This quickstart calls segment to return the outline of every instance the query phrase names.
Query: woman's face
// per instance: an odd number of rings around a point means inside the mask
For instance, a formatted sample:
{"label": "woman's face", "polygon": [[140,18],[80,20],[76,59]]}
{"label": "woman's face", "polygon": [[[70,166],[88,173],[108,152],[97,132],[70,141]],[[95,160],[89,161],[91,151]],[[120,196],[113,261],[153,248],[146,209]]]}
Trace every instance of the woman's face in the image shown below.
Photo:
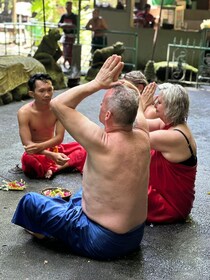
{"label": "woman's face", "polygon": [[161,92],[157,97],[154,102],[154,106],[156,110],[157,116],[164,121],[165,121],[165,106],[163,98],[161,94]]}

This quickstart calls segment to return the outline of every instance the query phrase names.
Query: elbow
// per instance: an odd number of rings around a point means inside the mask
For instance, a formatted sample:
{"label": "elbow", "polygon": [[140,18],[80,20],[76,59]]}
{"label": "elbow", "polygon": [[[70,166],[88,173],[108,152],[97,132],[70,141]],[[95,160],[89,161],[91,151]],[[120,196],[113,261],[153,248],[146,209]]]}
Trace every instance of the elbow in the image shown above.
{"label": "elbow", "polygon": [[57,100],[53,99],[52,101],[51,99],[50,106],[50,107],[55,114],[58,110],[59,112],[59,102]]}
{"label": "elbow", "polygon": [[56,103],[55,99],[54,99],[50,101],[50,105],[51,109],[54,109],[55,105],[56,107]]}

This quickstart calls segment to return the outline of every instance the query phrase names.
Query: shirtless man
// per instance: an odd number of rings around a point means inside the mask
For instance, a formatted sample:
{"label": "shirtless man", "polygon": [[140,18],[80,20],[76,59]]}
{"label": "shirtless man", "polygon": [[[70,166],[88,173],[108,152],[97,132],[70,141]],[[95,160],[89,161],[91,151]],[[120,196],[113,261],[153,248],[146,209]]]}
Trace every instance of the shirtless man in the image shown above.
{"label": "shirtless man", "polygon": [[[65,242],[75,253],[98,259],[117,258],[138,249],[143,235],[144,223],[147,216],[147,195],[149,174],[150,152],[150,146],[146,122],[139,93],[136,87],[127,81],[117,81],[124,65],[120,56],[114,55],[107,59],[94,80],[66,91],[52,100],[51,105],[53,111],[67,130],[87,151],[87,157],[83,172],[82,191],[78,192],[70,201],[65,203],[54,200],[36,193],[28,193],[21,199],[14,216],[12,222],[38,234],[45,236],[52,236]],[[77,105],[84,99],[93,94],[99,94],[101,89],[107,89],[101,104],[99,118],[104,127],[103,129],[76,110]]]}
{"label": "shirtless man", "polygon": [[93,16],[88,22],[85,27],[87,30],[91,30],[93,32],[91,44],[92,46],[91,53],[93,54],[95,50],[103,48],[107,46],[107,38],[104,33],[108,28],[108,26],[106,22],[100,15],[99,9],[94,9],[92,14]]}
{"label": "shirtless man", "polygon": [[[56,116],[52,111],[50,107],[50,103],[53,93],[53,89],[51,77],[47,74],[36,74],[30,78],[28,83],[29,89],[29,95],[34,98],[34,101],[21,107],[18,112],[19,133],[25,152],[22,157],[22,168],[25,174],[30,177],[41,178],[50,178],[52,174],[70,166],[77,168],[81,163],[81,172],[85,159],[86,151],[77,143],[60,144],[63,140],[65,130],[62,124],[58,120]],[[75,165],[72,161],[75,161],[75,155],[78,159],[78,153],[80,153],[81,161]]]}

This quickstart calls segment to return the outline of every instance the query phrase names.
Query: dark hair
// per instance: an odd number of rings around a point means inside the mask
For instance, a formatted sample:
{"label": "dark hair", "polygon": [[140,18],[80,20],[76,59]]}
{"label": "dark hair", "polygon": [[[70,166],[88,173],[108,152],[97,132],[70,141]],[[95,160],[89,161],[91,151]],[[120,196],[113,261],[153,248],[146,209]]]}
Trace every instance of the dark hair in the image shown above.
{"label": "dark hair", "polygon": [[145,4],[144,9],[144,10],[151,9],[151,5],[149,4]]}
{"label": "dark hair", "polygon": [[36,73],[38,74],[33,74],[35,75],[31,76],[28,82],[28,87],[30,91],[34,91],[36,86],[35,84],[37,80],[45,81],[45,82],[49,80],[52,82],[52,79],[49,74],[45,73]]}

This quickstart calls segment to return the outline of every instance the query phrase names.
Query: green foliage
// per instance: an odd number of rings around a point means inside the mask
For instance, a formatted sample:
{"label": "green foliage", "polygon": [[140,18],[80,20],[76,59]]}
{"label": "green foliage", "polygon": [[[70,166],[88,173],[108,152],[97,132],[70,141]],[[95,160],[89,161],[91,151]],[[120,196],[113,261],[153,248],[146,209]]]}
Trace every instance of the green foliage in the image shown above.
{"label": "green foliage", "polygon": [[[60,19],[61,16],[65,11],[66,13],[65,4],[67,0],[44,0],[45,6],[45,21],[57,25],[57,24]],[[93,1],[89,0],[91,1],[81,1],[80,22],[80,28],[83,28],[92,16],[93,5]],[[43,0],[34,0],[32,3],[32,12],[36,13],[35,20],[38,22],[43,22],[44,20],[43,5]],[[77,0],[70,0],[73,2],[72,11],[74,13],[78,15],[79,13],[79,1]],[[34,27],[35,31],[33,32],[38,32],[38,36],[40,36],[40,40],[43,34],[44,36],[43,26],[38,26]],[[90,41],[91,39],[91,33],[84,32],[80,32],[80,39],[82,44],[85,40],[84,41],[85,36],[90,36]],[[47,30],[48,32],[48,27]]]}
{"label": "green foliage", "polygon": [[[52,22],[57,23],[64,12],[66,12],[65,5],[65,4],[67,1],[68,0],[34,0],[32,3],[32,12],[37,13],[36,17],[35,17],[37,21],[43,21],[43,15],[44,17],[43,8],[43,1],[44,1],[45,5],[45,18],[46,22]],[[77,0],[70,0],[73,2],[72,11],[73,13],[78,14],[78,9],[79,1]],[[87,1],[81,1],[81,9],[84,10],[87,5]],[[93,4],[89,6],[93,7]]]}
{"label": "green foliage", "polygon": [[[163,3],[163,5],[175,5],[176,1],[174,0],[164,0]],[[158,5],[161,5],[162,0],[152,0],[152,5],[156,5],[154,6]]]}

